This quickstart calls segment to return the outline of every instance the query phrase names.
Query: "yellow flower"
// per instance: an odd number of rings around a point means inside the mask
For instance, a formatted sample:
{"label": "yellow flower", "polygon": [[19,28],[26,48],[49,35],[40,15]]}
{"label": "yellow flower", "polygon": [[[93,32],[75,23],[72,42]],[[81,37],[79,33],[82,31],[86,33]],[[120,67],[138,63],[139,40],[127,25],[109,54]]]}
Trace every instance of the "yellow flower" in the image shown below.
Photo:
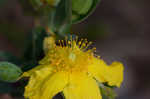
{"label": "yellow flower", "polygon": [[[98,82],[101,83],[107,83],[111,86],[117,86],[119,87],[123,80],[123,66],[122,64],[118,62],[114,62],[109,66],[101,59],[100,58],[95,56],[94,54],[95,48],[91,49],[88,49],[88,47],[91,43],[86,40],[81,39],[79,42],[78,39],[73,40],[71,39],[72,40],[59,41],[59,46],[54,44],[50,47],[48,52],[46,52],[46,56],[39,63],[40,65],[27,72],[23,73],[23,77],[30,77],[28,85],[25,87],[25,91],[24,96],[29,99],[51,99],[58,93],[62,91],[66,99],[102,99],[102,97],[100,93]],[[51,42],[52,38],[46,38],[46,42],[50,40]]]}

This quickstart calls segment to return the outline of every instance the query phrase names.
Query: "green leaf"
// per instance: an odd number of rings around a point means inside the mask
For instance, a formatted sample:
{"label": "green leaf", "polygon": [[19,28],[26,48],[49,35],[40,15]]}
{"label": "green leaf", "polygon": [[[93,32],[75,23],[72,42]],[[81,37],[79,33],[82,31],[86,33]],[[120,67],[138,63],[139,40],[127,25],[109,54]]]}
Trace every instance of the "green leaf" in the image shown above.
{"label": "green leaf", "polygon": [[7,62],[0,62],[0,79],[1,81],[10,82],[14,82],[18,81],[22,73],[21,69],[17,66],[11,63]]}
{"label": "green leaf", "polygon": [[100,88],[102,95],[103,99],[115,99],[117,95],[116,94],[113,89],[113,88],[108,87],[101,84],[100,87]]}
{"label": "green leaf", "polygon": [[73,11],[79,14],[83,15],[87,13],[91,7],[93,3],[94,0],[72,0],[72,11]]}
{"label": "green leaf", "polygon": [[73,0],[72,4],[73,2],[72,6],[73,4],[72,11],[73,11],[72,14],[72,23],[75,24],[80,22],[87,18],[90,14],[92,14],[101,0]]}
{"label": "green leaf", "polygon": [[[33,65],[34,66],[37,65],[39,60],[43,58],[44,54],[43,45],[43,41],[44,39],[47,35],[45,29],[41,27],[37,27],[35,28],[34,28],[28,37],[25,46],[26,50],[25,48],[23,59],[24,57],[23,61],[25,61],[25,65],[26,65],[24,69],[25,70],[31,69]],[[30,65],[29,66],[29,67],[26,66]]]}
{"label": "green leaf", "polygon": [[71,0],[61,0],[61,1],[55,9],[52,10],[54,11],[50,13],[49,18],[50,19],[49,22],[49,28],[50,28],[52,32],[57,33],[60,35],[63,35],[67,33],[67,31],[68,33],[71,25],[72,10],[71,9]]}

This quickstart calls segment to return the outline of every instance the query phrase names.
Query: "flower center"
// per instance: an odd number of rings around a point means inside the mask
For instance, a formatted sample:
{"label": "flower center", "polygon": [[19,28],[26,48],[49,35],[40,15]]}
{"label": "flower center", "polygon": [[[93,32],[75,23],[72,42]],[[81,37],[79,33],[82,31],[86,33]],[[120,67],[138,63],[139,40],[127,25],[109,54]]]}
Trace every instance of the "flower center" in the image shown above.
{"label": "flower center", "polygon": [[73,40],[69,41],[68,40],[64,41],[59,41],[60,46],[57,46],[57,45],[50,49],[48,53],[47,52],[47,56],[41,61],[41,64],[49,64],[54,67],[54,69],[56,72],[61,71],[77,72],[81,72],[83,71],[87,72],[88,67],[91,63],[91,59],[94,57],[93,52],[94,52],[94,48],[92,49],[87,49],[88,47],[91,43],[90,41],[89,44],[87,40],[85,40],[81,39],[81,40],[77,42],[77,40]]}
{"label": "flower center", "polygon": [[74,62],[76,58],[76,56],[72,51],[69,55],[69,59]]}

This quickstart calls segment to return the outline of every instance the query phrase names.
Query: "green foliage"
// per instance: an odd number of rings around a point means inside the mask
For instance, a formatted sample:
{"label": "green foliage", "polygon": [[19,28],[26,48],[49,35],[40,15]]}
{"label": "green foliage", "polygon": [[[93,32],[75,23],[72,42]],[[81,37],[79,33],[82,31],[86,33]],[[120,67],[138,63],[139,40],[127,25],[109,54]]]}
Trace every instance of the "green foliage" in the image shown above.
{"label": "green foliage", "polygon": [[59,4],[60,0],[19,0],[23,7],[25,14],[34,16],[39,17],[39,16],[48,15],[50,12],[51,14],[52,9],[54,8]]}
{"label": "green foliage", "polygon": [[57,6],[61,0],[45,0],[45,3],[46,1],[49,5],[53,6]]}
{"label": "green foliage", "polygon": [[43,58],[44,54],[43,47],[43,41],[44,39],[47,35],[45,29],[42,27],[36,27],[32,30],[32,34],[31,32],[28,37],[26,42],[28,42],[24,45],[26,46],[25,49],[23,59],[24,62],[24,66],[23,70],[27,70],[32,68],[33,66],[37,65],[39,60],[42,58]]}
{"label": "green foliage", "polygon": [[49,20],[49,26],[52,31],[52,32],[62,34],[60,35],[64,34],[62,33],[67,34],[63,32],[68,32],[68,31],[72,24],[78,23],[87,18],[95,9],[100,1],[101,0],[61,0],[61,1],[57,6],[56,8],[52,9],[50,13],[48,14],[50,15]]}
{"label": "green foliage", "polygon": [[75,13],[83,15],[87,13],[91,7],[93,3],[93,0],[72,0],[72,11],[76,12]]}
{"label": "green foliage", "polygon": [[48,25],[49,23],[49,28],[50,28],[52,32],[57,33],[59,33],[59,35],[63,35],[67,33],[68,32],[71,25],[71,16],[72,12],[71,8],[70,4],[71,6],[71,0],[61,0],[61,1],[58,6],[54,9],[53,8],[53,12],[50,13],[49,18]]}
{"label": "green foliage", "polygon": [[0,62],[0,79],[1,81],[10,82],[17,82],[15,81],[19,80],[20,77],[22,73],[21,69],[17,66],[11,63],[7,62]]}
{"label": "green foliage", "polygon": [[[49,15],[49,18],[47,18],[49,26],[52,32],[57,33],[59,33],[61,36],[64,32],[68,32],[70,27],[71,27],[71,24],[75,24],[80,22],[88,17],[95,9],[100,1],[101,0],[42,0],[44,1],[38,0],[21,0],[24,7],[23,7],[26,11],[32,15],[40,17],[39,16]],[[53,1],[55,2],[52,2]]]}
{"label": "green foliage", "polygon": [[72,4],[73,2],[72,6],[73,4],[72,11],[73,9],[72,18],[72,22],[73,24],[78,23],[82,21],[87,18],[90,14],[92,14],[101,0],[73,0]]}
{"label": "green foliage", "polygon": [[23,8],[24,13],[25,15],[29,15],[37,17],[44,15],[50,12],[51,11],[51,7],[47,5],[43,5],[43,3],[39,0],[19,0],[19,1],[21,4]]}

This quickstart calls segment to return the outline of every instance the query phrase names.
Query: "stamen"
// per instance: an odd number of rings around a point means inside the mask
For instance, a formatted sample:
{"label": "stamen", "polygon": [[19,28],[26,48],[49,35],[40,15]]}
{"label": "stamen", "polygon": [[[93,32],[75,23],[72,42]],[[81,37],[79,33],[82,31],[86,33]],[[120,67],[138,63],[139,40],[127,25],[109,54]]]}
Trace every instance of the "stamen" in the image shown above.
{"label": "stamen", "polygon": [[88,40],[87,39],[83,39],[79,40],[78,37],[73,38],[73,36],[70,36],[70,37],[69,41],[67,37],[65,37],[65,40],[58,40],[58,42],[60,45],[61,46],[57,46],[57,44],[53,50],[52,48],[53,52],[51,51],[49,60],[50,58],[49,62],[51,62],[51,66],[52,65],[56,68],[55,72],[60,71],[77,72],[83,72],[87,71],[87,66],[89,66],[91,58],[93,58],[93,53],[96,49],[97,48],[89,49],[88,48],[92,43],[93,42],[88,42]]}
{"label": "stamen", "polygon": [[65,40],[61,40],[62,44],[62,48],[63,47],[65,46],[64,41]]}
{"label": "stamen", "polygon": [[62,48],[61,40],[58,40],[58,42]]}
{"label": "stamen", "polygon": [[84,50],[88,49],[88,48],[92,43],[93,42],[88,42],[86,46],[85,45]]}
{"label": "stamen", "polygon": [[78,42],[78,36],[76,36],[75,41],[76,42]]}
{"label": "stamen", "polygon": [[78,46],[81,46],[81,43],[83,42],[79,41],[78,44]]}
{"label": "stamen", "polygon": [[71,47],[71,41],[68,41],[68,48]]}

